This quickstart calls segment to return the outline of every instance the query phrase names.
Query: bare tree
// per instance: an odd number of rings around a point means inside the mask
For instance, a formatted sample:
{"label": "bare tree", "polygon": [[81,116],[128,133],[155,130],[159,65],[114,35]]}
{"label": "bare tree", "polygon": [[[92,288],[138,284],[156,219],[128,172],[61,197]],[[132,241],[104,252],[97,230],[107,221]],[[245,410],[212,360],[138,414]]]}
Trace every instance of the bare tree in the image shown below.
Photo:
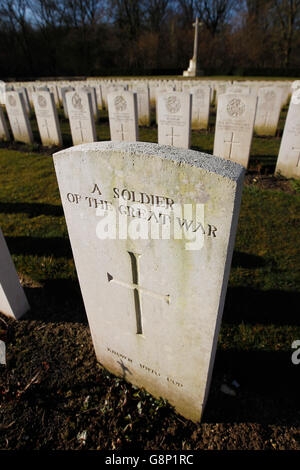
{"label": "bare tree", "polygon": [[228,19],[234,7],[239,3],[238,0],[196,0],[195,3],[197,13],[201,21],[211,33],[213,37],[220,30]]}
{"label": "bare tree", "polygon": [[290,64],[290,60],[293,47],[293,42],[295,37],[296,29],[300,27],[300,0],[273,0],[273,10],[275,14],[276,21],[279,32],[282,45],[283,60],[283,64],[285,68],[289,68]]}

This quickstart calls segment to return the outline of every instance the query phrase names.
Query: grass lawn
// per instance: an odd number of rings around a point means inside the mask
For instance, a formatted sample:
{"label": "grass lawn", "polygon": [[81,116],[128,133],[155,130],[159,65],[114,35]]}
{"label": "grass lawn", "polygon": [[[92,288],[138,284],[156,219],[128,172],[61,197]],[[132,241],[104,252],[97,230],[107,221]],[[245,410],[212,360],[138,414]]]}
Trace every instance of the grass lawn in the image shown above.
{"label": "grass lawn", "polygon": [[[277,136],[273,138],[253,137],[249,170],[245,181],[237,236],[210,394],[202,424],[194,424],[176,415],[166,402],[155,400],[148,394],[111,375],[96,362],[71,251],[50,150],[41,149],[35,119],[31,120],[36,143],[31,146],[19,144],[0,144],[0,224],[32,309],[21,321],[17,322],[0,315],[0,338],[7,343],[7,366],[0,366],[0,449],[149,449],[173,450],[219,449],[300,449],[299,366],[292,364],[292,342],[300,338],[299,301],[299,239],[300,183],[294,180],[277,179],[272,176],[280,143],[286,109],[282,113]],[[212,153],[215,115],[213,111],[209,131],[192,132],[192,148]],[[102,112],[97,127],[98,140],[109,140],[107,114]],[[140,140],[157,142],[157,128],[153,123],[150,128],[140,128]],[[71,140],[68,122],[60,115],[64,146],[71,146]],[[219,388],[227,383],[235,395],[224,394]],[[234,380],[240,385],[237,389],[231,384]]]}

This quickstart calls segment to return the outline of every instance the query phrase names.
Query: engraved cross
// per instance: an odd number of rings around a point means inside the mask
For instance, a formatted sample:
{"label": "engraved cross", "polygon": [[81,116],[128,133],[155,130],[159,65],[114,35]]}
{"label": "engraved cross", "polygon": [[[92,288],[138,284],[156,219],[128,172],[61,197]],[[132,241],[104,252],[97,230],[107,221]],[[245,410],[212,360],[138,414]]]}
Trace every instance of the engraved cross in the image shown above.
{"label": "engraved cross", "polygon": [[171,127],[171,134],[166,134],[166,137],[171,137],[171,144],[169,145],[173,146],[174,137],[180,137],[180,135],[178,135],[174,134],[174,129],[175,128]]}
{"label": "engraved cross", "polygon": [[14,122],[17,126],[18,131],[17,129],[17,131],[20,136],[21,134],[21,130],[19,122],[17,118],[16,117]]}
{"label": "engraved cross", "polygon": [[48,127],[48,123],[46,119],[45,118],[44,123],[42,126],[43,127],[47,128],[46,129],[48,138],[50,138],[49,130]]}
{"label": "engraved cross", "polygon": [[125,135],[126,134],[128,133],[124,130],[124,126],[122,122],[120,129],[116,130],[116,132],[121,134],[121,140],[124,141]]}
{"label": "engraved cross", "polygon": [[81,123],[81,121],[79,121],[79,127],[76,128],[76,130],[80,130],[81,136],[81,140],[83,141],[84,140],[83,135],[83,131],[82,133],[83,129]]}
{"label": "engraved cross", "polygon": [[120,286],[133,290],[134,296],[137,334],[143,334],[142,323],[142,311],[141,294],[149,295],[150,296],[164,301],[169,304],[170,302],[170,296],[168,295],[158,293],[145,288],[139,285],[139,264],[138,260],[141,255],[132,252],[128,252],[131,260],[132,276],[132,283],[124,282],[114,278],[110,273],[107,273],[108,283],[114,283]]}
{"label": "engraved cross", "polygon": [[240,145],[240,143],[234,140],[234,134],[232,131],[231,134],[230,140],[225,140],[224,138],[224,143],[227,144],[229,144],[229,149],[228,156],[226,158],[230,159],[231,157],[232,149],[233,145]]}

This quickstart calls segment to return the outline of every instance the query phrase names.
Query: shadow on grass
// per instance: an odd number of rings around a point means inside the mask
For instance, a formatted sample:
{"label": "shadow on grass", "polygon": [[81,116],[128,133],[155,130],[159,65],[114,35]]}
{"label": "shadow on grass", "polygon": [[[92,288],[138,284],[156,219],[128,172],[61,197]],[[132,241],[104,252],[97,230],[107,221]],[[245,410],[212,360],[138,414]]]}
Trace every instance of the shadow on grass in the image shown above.
{"label": "shadow on grass", "polygon": [[44,281],[42,286],[33,288],[25,286],[24,290],[31,308],[29,312],[20,319],[22,320],[38,320],[47,323],[80,323],[87,324],[87,320],[81,292],[78,280],[60,279]]}
{"label": "shadow on grass", "polygon": [[63,216],[63,211],[62,206],[40,203],[6,203],[0,202],[0,213],[10,214],[17,213],[27,213],[30,217],[34,217],[42,215],[57,216]]}
{"label": "shadow on grass", "polygon": [[[238,351],[226,351],[218,350],[216,358],[210,392],[202,422],[252,422],[272,424],[280,422],[286,424],[295,424],[300,421],[299,392],[297,384],[299,376],[300,366],[294,365],[290,359],[294,350],[290,352]],[[224,380],[225,375],[229,386],[234,379],[241,385],[237,388],[230,387],[236,391],[236,397],[221,393],[220,388]]]}
{"label": "shadow on grass", "polygon": [[266,265],[266,261],[260,256],[255,255],[241,252],[237,251],[234,251],[232,261],[232,267],[254,268],[262,267]]}
{"label": "shadow on grass", "polygon": [[21,236],[19,237],[6,237],[6,241],[11,254],[20,255],[50,256],[55,258],[59,258],[63,257],[68,259],[72,258],[72,253],[70,243],[68,238],[55,237],[43,238],[27,236]]}
{"label": "shadow on grass", "polygon": [[224,310],[223,321],[227,323],[238,324],[242,321],[246,323],[254,324],[258,323],[268,325],[300,325],[300,318],[298,314],[300,299],[300,294],[294,291],[272,290],[263,291],[249,287],[228,287],[227,292]]}

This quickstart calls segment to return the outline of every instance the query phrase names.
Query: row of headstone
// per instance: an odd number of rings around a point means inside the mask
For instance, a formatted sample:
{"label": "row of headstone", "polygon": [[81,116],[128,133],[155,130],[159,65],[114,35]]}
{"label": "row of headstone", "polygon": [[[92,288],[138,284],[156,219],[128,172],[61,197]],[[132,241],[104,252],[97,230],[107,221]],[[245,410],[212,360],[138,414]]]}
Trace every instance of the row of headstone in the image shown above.
{"label": "row of headstone", "polygon": [[[217,112],[213,153],[218,156],[235,161],[247,167],[249,158],[253,132],[274,135],[277,128],[282,102],[280,93],[276,94],[272,86],[259,89],[260,94],[258,98],[245,87],[233,85],[226,92],[219,95]],[[210,87],[198,87],[191,89],[186,85],[186,92],[166,91],[166,88],[160,89],[157,94],[158,143],[183,148],[190,148],[191,128],[203,128],[207,125],[209,117]],[[97,141],[94,119],[97,102],[96,95],[91,86],[75,91],[70,87],[61,89],[62,99],[65,103],[65,108],[70,110],[69,120],[74,145]],[[106,95],[109,117],[111,141],[138,141],[139,106],[137,93],[126,91],[122,88]],[[31,94],[43,145],[62,145],[62,141],[55,103],[54,95],[40,87],[38,91]],[[32,143],[33,139],[29,121],[24,90],[7,92],[6,108],[15,140]],[[10,137],[2,112],[0,118],[0,135],[5,141]],[[279,165],[275,171],[291,177],[291,168],[288,175],[284,167]],[[299,178],[299,160],[294,166],[294,176]],[[288,133],[291,126],[290,119],[286,124]],[[298,149],[299,145],[296,141],[291,148]],[[202,116],[197,110],[203,110]],[[198,104],[192,107],[193,101]],[[298,155],[295,149],[293,155]],[[201,103],[206,105],[201,108]]]}

